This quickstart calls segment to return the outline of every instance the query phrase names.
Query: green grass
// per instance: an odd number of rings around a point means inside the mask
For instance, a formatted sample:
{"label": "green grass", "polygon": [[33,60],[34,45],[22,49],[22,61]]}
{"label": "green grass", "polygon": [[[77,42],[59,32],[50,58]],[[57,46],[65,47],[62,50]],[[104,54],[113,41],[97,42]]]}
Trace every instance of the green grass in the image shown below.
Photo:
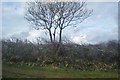
{"label": "green grass", "polygon": [[108,72],[101,71],[84,71],[69,69],[65,69],[59,68],[55,69],[49,66],[50,67],[42,67],[36,66],[32,67],[25,65],[22,66],[13,64],[3,64],[3,72],[2,74],[3,78],[118,78],[118,73],[114,71],[106,71]]}

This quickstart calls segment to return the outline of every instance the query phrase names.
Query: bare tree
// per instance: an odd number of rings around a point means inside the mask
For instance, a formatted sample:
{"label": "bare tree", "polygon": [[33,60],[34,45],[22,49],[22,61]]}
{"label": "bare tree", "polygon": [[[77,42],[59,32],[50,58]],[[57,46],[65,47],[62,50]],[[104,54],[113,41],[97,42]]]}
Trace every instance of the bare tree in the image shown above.
{"label": "bare tree", "polygon": [[72,27],[76,26],[76,24],[80,23],[85,19],[90,16],[90,15],[92,11],[90,11],[86,9],[86,5],[85,2],[60,2],[62,3],[58,3],[59,7],[59,10],[58,17],[57,21],[56,21],[59,28],[60,29],[59,34],[59,41],[61,44],[62,38],[62,30],[67,27]]}
{"label": "bare tree", "polygon": [[53,13],[54,9],[53,11],[53,8],[51,4],[43,3],[37,1],[35,2],[31,2],[27,3],[28,5],[27,12],[25,16],[26,19],[35,25],[35,27],[34,28],[38,30],[40,29],[44,29],[48,30],[51,42],[53,41],[52,38],[52,34],[51,29],[53,25],[53,21],[55,16]]}
{"label": "bare tree", "polygon": [[92,11],[88,10],[86,7],[86,3],[84,2],[42,2],[37,1],[33,2],[27,2],[28,6],[26,10],[27,10],[27,12],[25,16],[26,19],[30,22],[34,24],[35,26],[34,28],[38,30],[40,29],[44,29],[48,30],[51,42],[53,42],[53,38],[55,42],[56,33],[56,30],[59,29],[59,43],[63,42],[62,41],[62,33],[63,29],[65,29],[67,27],[76,26],[76,24],[80,23],[85,19],[90,16],[90,15]]}

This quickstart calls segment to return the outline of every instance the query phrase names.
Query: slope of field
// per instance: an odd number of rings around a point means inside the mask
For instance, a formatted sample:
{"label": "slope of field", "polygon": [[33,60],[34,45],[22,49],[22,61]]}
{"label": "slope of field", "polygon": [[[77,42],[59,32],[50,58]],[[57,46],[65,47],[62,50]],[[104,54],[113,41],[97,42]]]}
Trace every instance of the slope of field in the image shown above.
{"label": "slope of field", "polygon": [[7,64],[3,64],[3,68],[2,75],[3,78],[116,78],[118,77],[118,73],[114,71],[106,71],[108,72],[102,71],[83,71],[70,69],[54,68],[50,66],[51,67],[41,67],[35,66],[33,67],[25,65],[20,66],[20,65]]}

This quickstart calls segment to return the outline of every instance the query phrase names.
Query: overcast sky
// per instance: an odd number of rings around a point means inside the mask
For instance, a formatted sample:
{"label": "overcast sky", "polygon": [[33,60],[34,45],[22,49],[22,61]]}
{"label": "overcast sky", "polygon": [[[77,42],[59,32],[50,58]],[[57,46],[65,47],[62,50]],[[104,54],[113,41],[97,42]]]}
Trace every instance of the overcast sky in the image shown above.
{"label": "overcast sky", "polygon": [[[116,2],[88,2],[87,5],[88,9],[93,9],[93,11],[92,15],[83,22],[80,24],[76,26],[78,27],[72,28],[68,28],[64,29],[63,34],[62,36],[67,38],[74,42],[79,44],[80,43],[93,43],[102,42],[110,40],[117,40],[118,36],[118,17],[118,3]],[[33,26],[24,18],[25,10],[25,6],[26,8],[25,2],[2,2],[2,37],[4,38],[8,38],[12,36],[18,37],[21,38],[26,38],[30,40],[36,39],[35,38],[40,36],[41,37],[47,36],[47,35],[46,31],[40,30],[41,31],[37,31],[31,28]]]}

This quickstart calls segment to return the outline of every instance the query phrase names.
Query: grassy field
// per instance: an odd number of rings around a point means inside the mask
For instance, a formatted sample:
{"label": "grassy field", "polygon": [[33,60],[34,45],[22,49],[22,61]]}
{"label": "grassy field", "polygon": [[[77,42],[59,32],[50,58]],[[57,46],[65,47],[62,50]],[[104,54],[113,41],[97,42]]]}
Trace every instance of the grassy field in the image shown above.
{"label": "grassy field", "polygon": [[3,68],[2,75],[3,78],[116,78],[118,77],[118,73],[113,71],[106,71],[108,72],[102,71],[86,71],[74,70],[70,69],[69,71],[69,69],[65,69],[59,68],[55,69],[51,67],[41,67],[35,66],[33,67],[25,65],[20,66],[20,65],[7,64],[3,64]]}

